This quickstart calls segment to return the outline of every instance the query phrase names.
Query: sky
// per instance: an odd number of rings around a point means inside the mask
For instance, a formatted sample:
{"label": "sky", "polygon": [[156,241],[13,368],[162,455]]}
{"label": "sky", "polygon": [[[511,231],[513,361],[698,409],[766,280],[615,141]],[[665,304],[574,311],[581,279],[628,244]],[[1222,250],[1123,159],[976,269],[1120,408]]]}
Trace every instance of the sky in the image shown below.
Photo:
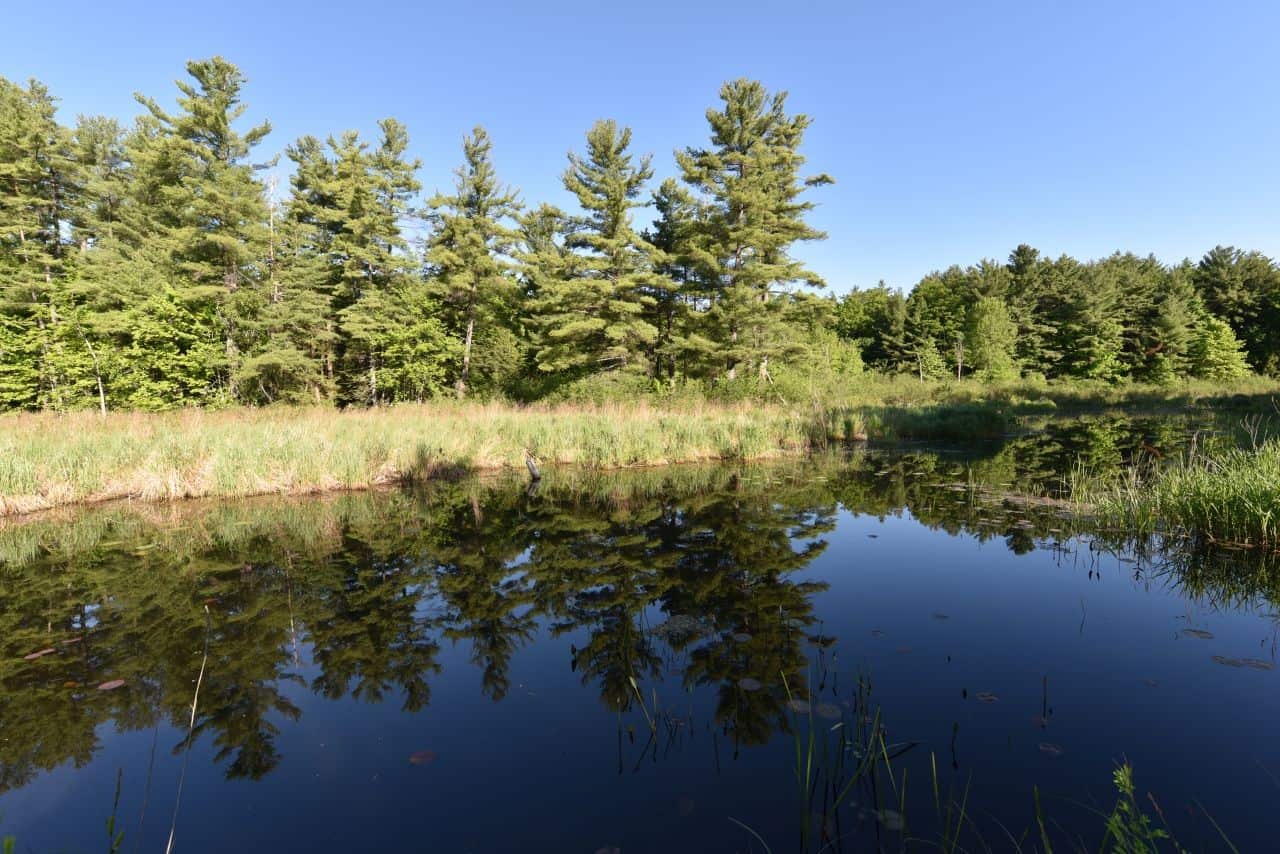
{"label": "sky", "polygon": [[931,270],[1006,256],[1015,245],[1028,242],[1046,254],[1096,258],[1124,249],[1173,263],[1226,243],[1280,257],[1280,5],[1271,0],[938,0],[719,2],[654,0],[643,4],[546,0],[536,3],[450,3],[368,0],[331,9],[319,2],[224,0],[215,6],[64,0],[55,7],[9,1],[0,58],[0,76],[41,79],[61,99],[60,117],[99,112],[129,120],[140,112],[134,91],[171,106],[186,60],[222,54],[246,72],[247,123],[269,118],[274,130],[258,150],[265,161],[303,133],[324,136],[352,127],[373,139],[378,118],[393,116],[408,125],[426,191],[449,188],[463,135],[478,123],[490,130],[498,173],[530,203],[572,204],[559,182],[568,150],[579,148],[593,120],[612,117],[634,129],[633,148],[654,154],[655,182],[677,173],[672,150],[707,143],[706,113],[724,80],[748,76],[789,94],[788,107],[813,118],[803,146],[810,171],[830,173],[838,183],[812,191],[812,222],[830,237],[796,252],[838,292],[885,282],[906,289]]}

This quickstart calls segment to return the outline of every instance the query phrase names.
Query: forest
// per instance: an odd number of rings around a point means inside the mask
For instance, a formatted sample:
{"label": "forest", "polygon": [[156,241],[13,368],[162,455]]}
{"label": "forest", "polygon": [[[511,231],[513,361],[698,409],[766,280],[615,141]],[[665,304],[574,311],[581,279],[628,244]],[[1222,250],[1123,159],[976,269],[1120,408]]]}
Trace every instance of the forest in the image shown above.
{"label": "forest", "polygon": [[132,126],[106,116],[58,117],[56,96],[35,79],[23,85],[0,77],[0,410],[143,410],[293,403],[364,406],[452,397],[519,402],[657,398],[674,391],[727,400],[832,396],[867,372],[1001,381],[1022,378],[1170,384],[1191,376],[1217,382],[1280,372],[1280,266],[1264,255],[1223,246],[1175,265],[1127,252],[1092,261],[1047,257],[1023,244],[1007,257],[929,274],[908,290],[829,283],[796,258],[797,246],[827,237],[805,220],[832,176],[807,171],[801,145],[811,117],[787,112],[787,96],[746,78],[725,83],[706,115],[709,138],[675,152],[678,175],[657,179],[650,154],[632,151],[630,128],[612,119],[597,121],[567,158],[562,179],[575,210],[527,201],[500,178],[491,138],[481,126],[464,136],[452,189],[426,195],[403,123],[386,117],[372,140],[351,131],[299,138],[284,149],[288,188],[262,176],[277,163],[259,153],[272,125],[249,117],[243,73],[225,58],[189,62],[172,109],[143,94]]}

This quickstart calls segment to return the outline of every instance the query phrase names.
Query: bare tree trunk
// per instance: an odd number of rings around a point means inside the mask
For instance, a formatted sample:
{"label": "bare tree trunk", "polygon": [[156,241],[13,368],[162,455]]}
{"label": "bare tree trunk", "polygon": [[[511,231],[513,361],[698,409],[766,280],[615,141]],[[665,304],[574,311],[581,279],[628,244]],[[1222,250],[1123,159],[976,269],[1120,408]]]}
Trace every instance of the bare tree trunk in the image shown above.
{"label": "bare tree trunk", "polygon": [[456,392],[459,399],[465,397],[468,387],[474,327],[474,302],[468,306],[468,314],[465,337],[463,361],[460,375],[455,385]]}

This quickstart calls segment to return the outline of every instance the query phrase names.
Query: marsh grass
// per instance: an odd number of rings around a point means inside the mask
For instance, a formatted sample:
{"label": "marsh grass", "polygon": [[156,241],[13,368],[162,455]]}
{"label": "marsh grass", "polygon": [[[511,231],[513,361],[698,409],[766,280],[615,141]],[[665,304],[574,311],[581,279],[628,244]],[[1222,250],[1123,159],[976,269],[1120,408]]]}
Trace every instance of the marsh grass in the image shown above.
{"label": "marsh grass", "polygon": [[1077,472],[1072,488],[1076,501],[1104,527],[1124,530],[1139,538],[1155,535],[1190,538],[1196,541],[1273,550],[1280,549],[1280,439],[1264,441],[1256,447],[1205,452],[1194,449],[1170,463],[1149,462],[1129,468],[1110,478],[1090,478],[1087,473]]}
{"label": "marsh grass", "polygon": [[[495,404],[442,404],[350,411],[310,408],[97,415],[92,413],[11,415],[0,418],[0,515],[24,514],[65,505],[127,498],[148,501],[209,497],[318,493],[424,481],[479,471],[524,470],[526,452],[544,464],[606,469],[724,460],[764,460],[867,440],[873,420],[859,409],[703,403],[675,410],[641,403],[596,406],[520,407]],[[910,422],[939,423],[948,417],[927,407],[913,414],[873,422],[899,425],[881,435],[911,434]]]}
{"label": "marsh grass", "polygon": [[570,465],[601,469],[721,460],[762,460],[864,441],[995,439],[1064,413],[1132,408],[1185,410],[1186,406],[1235,407],[1240,413],[1269,409],[1280,384],[1255,377],[1231,388],[1191,383],[1171,387],[1023,381],[993,386],[972,381],[921,383],[911,378],[866,376],[822,399],[792,402],[718,402],[694,395],[671,395],[611,404],[540,406],[450,402],[343,411],[322,407],[126,413],[11,414],[0,416],[0,517],[74,504],[126,498],[149,501],[185,498],[317,493],[427,480],[479,471],[524,469],[526,451],[546,465]]}

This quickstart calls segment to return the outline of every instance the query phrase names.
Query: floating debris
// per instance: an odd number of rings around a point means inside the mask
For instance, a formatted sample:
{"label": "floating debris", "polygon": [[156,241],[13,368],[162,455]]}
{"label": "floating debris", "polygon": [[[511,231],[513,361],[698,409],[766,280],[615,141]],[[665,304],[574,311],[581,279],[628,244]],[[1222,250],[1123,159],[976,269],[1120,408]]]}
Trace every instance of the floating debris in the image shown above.
{"label": "floating debris", "polygon": [[830,720],[839,720],[842,716],[841,709],[836,705],[829,703],[819,703],[816,707],[817,714],[821,717]]}
{"label": "floating debris", "polygon": [[1214,655],[1210,658],[1215,662],[1227,666],[1239,668],[1244,666],[1244,662],[1240,659],[1232,658],[1220,655]]}
{"label": "floating debris", "polygon": [[1241,660],[1241,664],[1245,667],[1258,670],[1270,671],[1274,669],[1274,664],[1267,661],[1251,658],[1246,658]]}
{"label": "floating debris", "polygon": [[55,653],[55,649],[51,648],[47,648],[42,650],[28,654],[29,655],[24,656],[24,660],[31,661],[36,660],[44,656]]}
{"label": "floating debris", "polygon": [[410,764],[417,766],[433,763],[437,756],[436,752],[431,750],[422,750],[410,754],[409,759]]}
{"label": "floating debris", "polygon": [[800,714],[807,714],[810,710],[810,703],[806,700],[796,698],[787,701],[787,705],[791,710]]}
{"label": "floating debris", "polygon": [[100,684],[96,687],[99,691],[108,691],[115,690],[125,685],[125,681],[122,679],[115,679]]}
{"label": "floating debris", "polygon": [[698,638],[711,633],[713,628],[709,620],[686,615],[674,615],[662,623],[649,629],[649,633],[667,641]]}
{"label": "floating debris", "polygon": [[1213,633],[1206,630],[1191,628],[1185,628],[1181,630],[1180,634],[1184,636],[1207,640],[1215,637]]}
{"label": "floating debris", "polygon": [[1042,742],[1037,746],[1041,752],[1053,758],[1061,757],[1065,752],[1062,746],[1054,743],[1046,742]]}
{"label": "floating debris", "polygon": [[743,677],[738,683],[739,687],[744,691],[753,692],[760,690],[763,686],[760,681],[751,677]]}
{"label": "floating debris", "polygon": [[984,691],[975,693],[975,699],[987,704],[993,704],[999,702],[999,697],[995,693]]}

